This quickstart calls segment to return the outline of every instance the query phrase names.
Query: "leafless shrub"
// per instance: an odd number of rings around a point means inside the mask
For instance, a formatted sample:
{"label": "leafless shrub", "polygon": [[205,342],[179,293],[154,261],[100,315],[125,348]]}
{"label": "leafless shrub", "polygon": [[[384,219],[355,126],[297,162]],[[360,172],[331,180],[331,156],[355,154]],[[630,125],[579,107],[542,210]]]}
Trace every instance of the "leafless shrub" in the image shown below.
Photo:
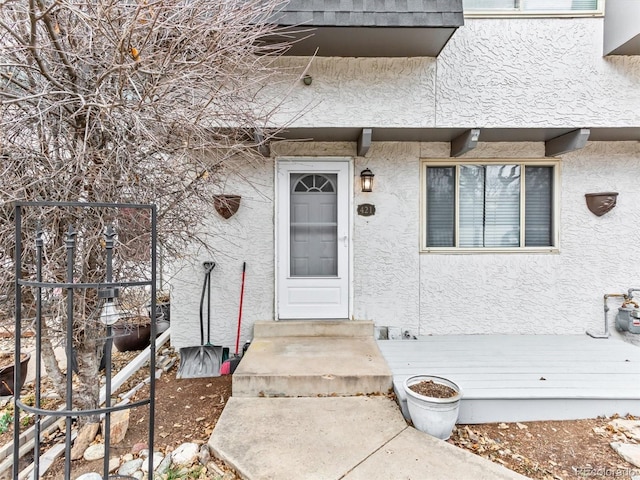
{"label": "leafless shrub", "polygon": [[[137,203],[158,205],[158,240],[165,256],[174,257],[182,252],[186,244],[199,240],[204,213],[213,206],[215,187],[230,160],[258,161],[254,132],[266,128],[278,99],[259,100],[260,87],[275,80],[273,62],[288,46],[268,40],[278,28],[267,21],[280,6],[279,0],[0,0],[0,265],[0,289],[9,305],[13,296],[14,200],[30,200]],[[78,226],[75,273],[79,282],[104,281],[104,231],[108,224],[120,228],[116,277],[127,278],[148,275],[149,249],[149,216],[139,211],[45,207],[31,210],[23,219],[24,239],[34,239],[37,227],[45,230],[45,281],[63,281],[65,273],[65,233],[70,225]],[[94,408],[97,397],[96,374],[101,345],[99,331],[90,332],[99,302],[94,293],[87,293],[76,302],[76,336],[81,385],[91,394],[78,397],[81,407]],[[51,293],[47,320],[52,339],[60,332],[59,318],[64,312],[62,296]],[[34,278],[34,250],[31,243],[23,244],[21,274],[26,278]],[[56,385],[64,385],[64,374],[57,369],[49,342],[45,347],[46,366]],[[30,295],[24,295],[23,311],[31,313]]]}

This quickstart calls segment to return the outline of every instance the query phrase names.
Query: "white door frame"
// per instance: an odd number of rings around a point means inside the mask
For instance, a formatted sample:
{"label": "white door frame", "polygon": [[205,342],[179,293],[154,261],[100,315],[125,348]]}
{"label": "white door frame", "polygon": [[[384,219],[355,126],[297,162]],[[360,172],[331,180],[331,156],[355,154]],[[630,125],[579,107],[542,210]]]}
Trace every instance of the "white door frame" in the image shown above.
{"label": "white door frame", "polygon": [[[288,265],[288,261],[282,262],[283,251],[288,252],[289,234],[282,238],[283,220],[287,222],[287,230],[289,219],[282,219],[280,213],[280,202],[286,200],[281,198],[282,179],[280,173],[281,165],[300,165],[300,171],[318,172],[322,170],[317,168],[317,164],[322,163],[339,162],[347,164],[348,176],[347,182],[348,188],[347,194],[348,222],[347,228],[348,244],[347,288],[348,302],[346,318],[339,318],[347,320],[352,317],[353,299],[353,246],[352,242],[353,236],[353,157],[311,157],[305,156],[303,157],[284,157],[276,158],[274,165],[274,213],[275,223],[274,227],[275,263],[275,297],[274,302],[275,320],[280,320],[280,282],[283,266]],[[282,242],[287,242],[287,247],[283,248]],[[290,179],[286,179],[288,185]]]}

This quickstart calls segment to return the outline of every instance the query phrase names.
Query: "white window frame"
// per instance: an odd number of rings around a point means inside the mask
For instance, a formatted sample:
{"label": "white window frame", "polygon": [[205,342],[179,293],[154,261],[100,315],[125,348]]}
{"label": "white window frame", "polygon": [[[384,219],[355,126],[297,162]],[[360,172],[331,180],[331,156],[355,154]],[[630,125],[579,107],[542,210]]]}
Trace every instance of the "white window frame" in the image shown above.
{"label": "white window frame", "polygon": [[[491,159],[475,158],[462,160],[452,159],[421,159],[420,166],[421,170],[420,215],[420,253],[468,254],[505,253],[559,253],[560,221],[560,177],[561,163],[559,159],[519,159],[507,158]],[[427,167],[456,167],[455,202],[455,209],[454,220],[455,224],[454,245],[459,243],[459,174],[461,165],[519,165],[524,174],[524,167],[537,166],[544,166],[553,167],[552,204],[552,232],[553,246],[529,247],[525,246],[513,247],[427,247]],[[525,225],[525,202],[520,201],[520,245],[524,245]],[[525,194],[525,181],[521,181],[520,190],[522,199]]]}
{"label": "white window frame", "polygon": [[603,17],[605,14],[605,0],[597,0],[597,8],[594,10],[556,10],[552,11],[536,10],[524,10],[521,5],[520,8],[511,10],[507,9],[501,10],[497,9],[477,10],[464,10],[464,18],[534,18],[557,17]]}

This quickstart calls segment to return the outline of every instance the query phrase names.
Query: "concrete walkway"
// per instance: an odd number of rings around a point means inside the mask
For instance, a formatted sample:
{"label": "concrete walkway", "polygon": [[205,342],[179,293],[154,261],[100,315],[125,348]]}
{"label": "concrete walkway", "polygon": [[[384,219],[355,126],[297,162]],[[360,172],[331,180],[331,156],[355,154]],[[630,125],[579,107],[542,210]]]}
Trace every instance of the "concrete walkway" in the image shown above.
{"label": "concrete walkway", "polygon": [[231,398],[221,416],[209,441],[210,448],[243,478],[249,480],[399,480],[404,479],[427,480],[502,480],[526,478],[499,465],[423,433],[407,425],[396,403],[386,396],[372,397],[298,398]]}
{"label": "concrete walkway", "polygon": [[418,431],[407,425],[397,403],[388,394],[392,384],[391,372],[373,337],[373,324],[369,322],[306,322],[265,322],[254,327],[254,339],[233,377],[233,392],[209,440],[211,452],[233,468],[245,480],[390,480],[413,479],[504,480],[526,478],[503,467]]}

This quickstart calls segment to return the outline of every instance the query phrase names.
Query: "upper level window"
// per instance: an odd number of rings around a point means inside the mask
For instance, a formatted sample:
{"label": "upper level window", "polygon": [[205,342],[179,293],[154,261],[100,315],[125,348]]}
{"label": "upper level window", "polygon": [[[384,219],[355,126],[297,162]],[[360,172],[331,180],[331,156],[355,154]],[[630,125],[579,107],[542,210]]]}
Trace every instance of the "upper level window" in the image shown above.
{"label": "upper level window", "polygon": [[522,14],[526,15],[537,14],[547,14],[551,15],[562,14],[582,14],[591,15],[603,13],[603,0],[463,0],[464,10],[466,14]]}
{"label": "upper level window", "polygon": [[491,161],[480,163],[460,162],[436,163],[426,162],[423,166],[425,192],[423,196],[425,216],[423,226],[423,251],[472,251],[507,250],[548,251],[557,249],[556,206],[555,197],[558,165],[547,162],[501,162]]}

